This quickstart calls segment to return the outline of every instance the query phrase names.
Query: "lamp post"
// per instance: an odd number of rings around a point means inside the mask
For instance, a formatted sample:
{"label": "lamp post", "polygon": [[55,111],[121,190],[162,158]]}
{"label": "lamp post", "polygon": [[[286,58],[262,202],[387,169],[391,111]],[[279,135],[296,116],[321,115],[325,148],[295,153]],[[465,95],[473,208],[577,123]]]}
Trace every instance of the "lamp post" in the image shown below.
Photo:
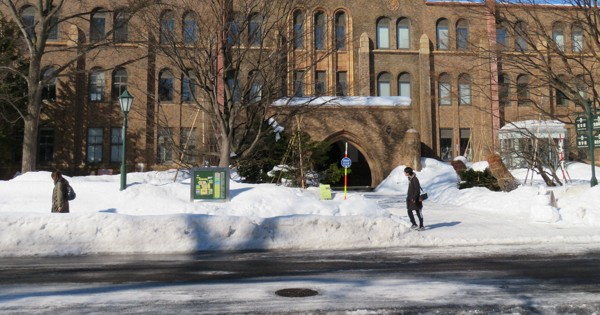
{"label": "lamp post", "polygon": [[593,105],[591,100],[588,100],[586,108],[587,124],[587,129],[588,145],[591,163],[592,176],[590,181],[591,187],[597,186],[598,181],[595,175],[595,158],[594,151],[595,147],[594,132],[593,133],[594,125],[593,127],[594,117],[592,107]]}
{"label": "lamp post", "polygon": [[133,101],[133,96],[126,90],[120,95],[119,100],[120,104],[123,115],[122,142],[123,142],[122,149],[121,164],[120,191],[124,190],[126,187],[126,146],[127,140],[126,142],[127,136],[126,138],[127,132],[127,115],[131,108]]}

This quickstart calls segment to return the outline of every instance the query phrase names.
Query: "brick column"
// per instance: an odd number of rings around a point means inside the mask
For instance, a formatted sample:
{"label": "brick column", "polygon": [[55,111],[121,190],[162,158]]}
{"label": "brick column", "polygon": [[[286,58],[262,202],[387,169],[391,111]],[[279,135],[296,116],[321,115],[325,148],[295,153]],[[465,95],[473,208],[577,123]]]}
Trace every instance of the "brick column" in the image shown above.
{"label": "brick column", "polygon": [[359,63],[358,87],[359,96],[371,96],[371,79],[370,50],[370,42],[367,33],[363,33],[360,37],[359,55],[358,59]]}
{"label": "brick column", "polygon": [[418,76],[419,98],[418,104],[412,101],[412,106],[418,106],[419,120],[418,128],[421,136],[421,141],[425,148],[422,153],[426,156],[433,156],[433,152],[435,152],[435,137],[436,131],[432,121],[433,119],[432,115],[433,101],[431,93],[431,66],[430,57],[431,59],[430,42],[428,36],[424,34],[420,37],[419,60],[419,72]]}

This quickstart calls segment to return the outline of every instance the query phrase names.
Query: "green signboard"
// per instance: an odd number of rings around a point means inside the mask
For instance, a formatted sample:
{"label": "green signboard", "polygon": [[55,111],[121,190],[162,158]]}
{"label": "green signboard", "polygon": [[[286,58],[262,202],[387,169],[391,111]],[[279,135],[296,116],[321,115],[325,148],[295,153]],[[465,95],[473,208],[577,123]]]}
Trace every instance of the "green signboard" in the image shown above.
{"label": "green signboard", "polygon": [[192,168],[191,191],[191,200],[193,201],[197,200],[212,201],[228,201],[230,197],[229,190],[229,168]]}

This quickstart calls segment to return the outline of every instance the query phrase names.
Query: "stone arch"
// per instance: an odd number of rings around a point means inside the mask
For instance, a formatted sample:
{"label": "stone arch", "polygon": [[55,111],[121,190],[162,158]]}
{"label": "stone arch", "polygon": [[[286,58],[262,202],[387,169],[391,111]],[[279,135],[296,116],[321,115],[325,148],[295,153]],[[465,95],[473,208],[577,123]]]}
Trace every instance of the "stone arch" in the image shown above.
{"label": "stone arch", "polygon": [[377,163],[375,157],[371,154],[372,150],[369,150],[368,145],[369,142],[366,141],[357,135],[353,133],[346,130],[341,130],[330,135],[326,137],[323,141],[332,145],[338,142],[343,141],[347,142],[359,151],[359,152],[364,158],[369,168],[370,172],[371,181],[370,182],[370,187],[375,188],[377,184],[383,180],[383,172],[381,168],[381,163]]}

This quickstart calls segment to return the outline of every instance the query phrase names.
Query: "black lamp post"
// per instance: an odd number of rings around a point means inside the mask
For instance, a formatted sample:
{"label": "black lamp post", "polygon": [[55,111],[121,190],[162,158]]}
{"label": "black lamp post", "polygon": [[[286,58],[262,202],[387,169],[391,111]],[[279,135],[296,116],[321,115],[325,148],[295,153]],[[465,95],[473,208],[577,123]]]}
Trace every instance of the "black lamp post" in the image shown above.
{"label": "black lamp post", "polygon": [[126,157],[127,121],[127,115],[131,108],[133,101],[133,96],[126,90],[120,95],[119,100],[123,115],[122,143],[123,142],[122,148],[121,176],[120,189],[122,192],[126,187]]}

